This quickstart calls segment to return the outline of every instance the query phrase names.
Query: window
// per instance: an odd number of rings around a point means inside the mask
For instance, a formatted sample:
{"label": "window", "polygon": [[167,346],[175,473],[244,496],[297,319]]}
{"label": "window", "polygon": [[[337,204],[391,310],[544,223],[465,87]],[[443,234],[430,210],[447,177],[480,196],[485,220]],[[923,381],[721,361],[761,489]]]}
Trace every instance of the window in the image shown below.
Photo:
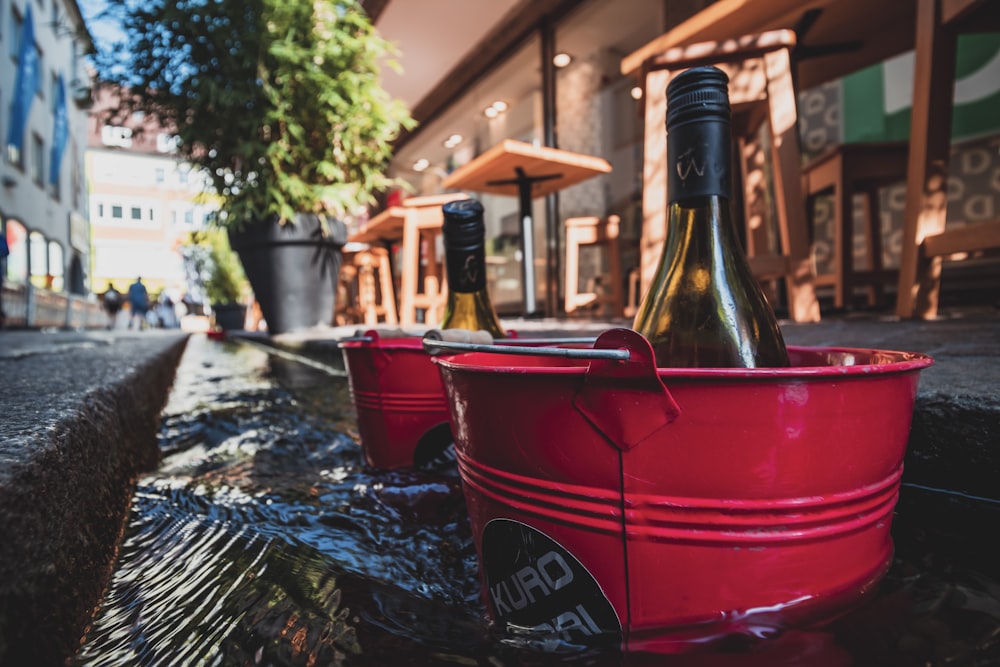
{"label": "window", "polygon": [[155,182],[158,184],[163,184],[165,181],[165,170],[162,168],[155,168]]}
{"label": "window", "polygon": [[12,2],[11,7],[11,26],[10,57],[16,61],[19,57],[23,23],[23,19]]}
{"label": "window", "polygon": [[183,167],[178,170],[178,179],[181,184],[187,184],[189,179],[189,168]]}
{"label": "window", "polygon": [[27,241],[28,235],[27,230],[23,224],[16,220],[7,220],[5,232],[10,250],[10,254],[7,258],[6,267],[6,280],[11,283],[22,284],[26,283],[28,272],[28,254]]}
{"label": "window", "polygon": [[175,153],[179,142],[179,138],[166,133],[158,133],[156,140],[156,148],[158,152],[165,153]]}
{"label": "window", "polygon": [[194,210],[189,209],[184,212],[184,223],[188,225],[193,225],[194,221]]}
{"label": "window", "polygon": [[112,219],[123,219],[123,207],[119,205],[114,205],[110,208],[112,208]]}
{"label": "window", "polygon": [[44,70],[44,55],[36,41],[35,50],[37,54],[37,61],[36,65],[38,74],[36,77],[36,94],[39,98],[44,99],[46,82],[43,74]]}
{"label": "window", "polygon": [[34,133],[32,135],[32,150],[31,171],[33,180],[39,187],[44,187],[44,180],[45,176],[44,165],[45,156],[44,143],[42,137]]}
{"label": "window", "polygon": [[139,207],[131,207],[130,214],[130,218],[133,220],[142,220],[142,209]]}
{"label": "window", "polygon": [[64,289],[64,261],[63,248],[58,242],[49,240],[48,245],[48,271],[46,279],[48,288],[57,292],[62,292]]}
{"label": "window", "polygon": [[132,143],[132,130],[126,127],[106,125],[102,127],[102,144],[109,146],[114,146],[126,148],[131,147]]}
{"label": "window", "polygon": [[16,146],[8,143],[7,148],[7,158],[9,163],[23,170],[23,156],[21,150]]}
{"label": "window", "polygon": [[54,115],[55,114],[58,97],[59,77],[53,70],[50,75],[50,87],[51,109]]}
{"label": "window", "polygon": [[103,203],[98,203],[97,206],[97,217],[100,218],[104,218],[105,214],[105,208]]}
{"label": "window", "polygon": [[35,231],[29,233],[28,240],[30,271],[30,280],[32,284],[39,288],[45,288],[47,285],[48,265],[48,243],[45,237],[41,232]]}

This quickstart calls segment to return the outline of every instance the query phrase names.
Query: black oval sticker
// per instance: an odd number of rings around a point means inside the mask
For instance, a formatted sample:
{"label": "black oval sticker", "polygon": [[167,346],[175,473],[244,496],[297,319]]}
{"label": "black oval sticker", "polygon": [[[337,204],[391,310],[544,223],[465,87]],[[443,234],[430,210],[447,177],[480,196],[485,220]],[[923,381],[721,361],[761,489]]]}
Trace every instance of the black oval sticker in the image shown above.
{"label": "black oval sticker", "polygon": [[484,527],[482,538],[482,551],[490,606],[497,625],[507,633],[506,641],[551,651],[578,646],[608,648],[620,646],[622,637],[621,624],[613,607],[590,572],[568,551],[547,535],[521,522],[508,519],[493,519]]}

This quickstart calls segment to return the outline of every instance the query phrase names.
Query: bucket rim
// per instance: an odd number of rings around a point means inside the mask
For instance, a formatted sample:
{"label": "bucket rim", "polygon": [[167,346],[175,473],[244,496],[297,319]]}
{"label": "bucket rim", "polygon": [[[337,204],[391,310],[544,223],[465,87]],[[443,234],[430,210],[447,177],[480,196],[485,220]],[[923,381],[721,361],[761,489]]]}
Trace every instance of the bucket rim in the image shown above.
{"label": "bucket rim", "polygon": [[[660,377],[678,379],[729,379],[744,378],[757,380],[799,378],[887,375],[920,371],[934,364],[933,358],[926,353],[870,348],[835,346],[800,346],[790,345],[786,347],[792,357],[803,354],[831,359],[836,357],[853,362],[853,357],[876,360],[868,363],[819,364],[774,368],[686,368],[660,367],[656,369]],[[585,362],[574,365],[557,364],[522,364],[524,357],[506,357],[503,366],[485,363],[483,357],[495,357],[489,353],[469,352],[434,357],[433,362],[448,370],[472,373],[498,373],[564,375],[585,374],[589,365]],[[543,356],[525,355],[537,360]]]}

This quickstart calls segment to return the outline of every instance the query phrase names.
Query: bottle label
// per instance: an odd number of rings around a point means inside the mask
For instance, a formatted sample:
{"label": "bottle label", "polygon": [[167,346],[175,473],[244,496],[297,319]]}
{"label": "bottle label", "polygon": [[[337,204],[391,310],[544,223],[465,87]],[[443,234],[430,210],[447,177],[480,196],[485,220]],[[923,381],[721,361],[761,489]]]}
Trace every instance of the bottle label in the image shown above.
{"label": "bottle label", "polygon": [[712,196],[731,197],[731,136],[729,123],[716,119],[707,119],[684,124],[671,130],[668,136],[668,204],[693,197]]}
{"label": "bottle label", "polygon": [[470,293],[479,291],[486,287],[486,280],[485,247],[480,245],[475,247],[457,248],[446,248],[446,265],[448,288],[458,293]]}
{"label": "bottle label", "polygon": [[515,642],[538,648],[553,650],[564,644],[583,644],[589,647],[618,647],[622,639],[621,623],[612,605],[591,573],[565,548],[547,535],[528,525],[511,519],[494,519],[487,523],[482,534],[483,561],[490,605],[496,621],[510,632],[516,632]]}

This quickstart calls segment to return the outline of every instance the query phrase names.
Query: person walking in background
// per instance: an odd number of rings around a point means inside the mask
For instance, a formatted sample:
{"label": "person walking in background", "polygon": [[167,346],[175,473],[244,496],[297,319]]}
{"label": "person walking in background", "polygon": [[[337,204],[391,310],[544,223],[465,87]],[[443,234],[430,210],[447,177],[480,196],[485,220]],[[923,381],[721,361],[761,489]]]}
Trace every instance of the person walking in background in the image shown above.
{"label": "person walking in background", "polygon": [[108,318],[108,329],[114,329],[117,317],[122,307],[122,294],[116,290],[113,284],[109,282],[107,290],[102,295],[102,304]]}
{"label": "person walking in background", "polygon": [[131,312],[128,328],[131,329],[134,323],[137,329],[141,330],[145,328],[147,324],[147,314],[149,310],[149,298],[147,290],[142,281],[141,277],[137,277],[136,281],[129,286],[127,295],[130,306]]}

